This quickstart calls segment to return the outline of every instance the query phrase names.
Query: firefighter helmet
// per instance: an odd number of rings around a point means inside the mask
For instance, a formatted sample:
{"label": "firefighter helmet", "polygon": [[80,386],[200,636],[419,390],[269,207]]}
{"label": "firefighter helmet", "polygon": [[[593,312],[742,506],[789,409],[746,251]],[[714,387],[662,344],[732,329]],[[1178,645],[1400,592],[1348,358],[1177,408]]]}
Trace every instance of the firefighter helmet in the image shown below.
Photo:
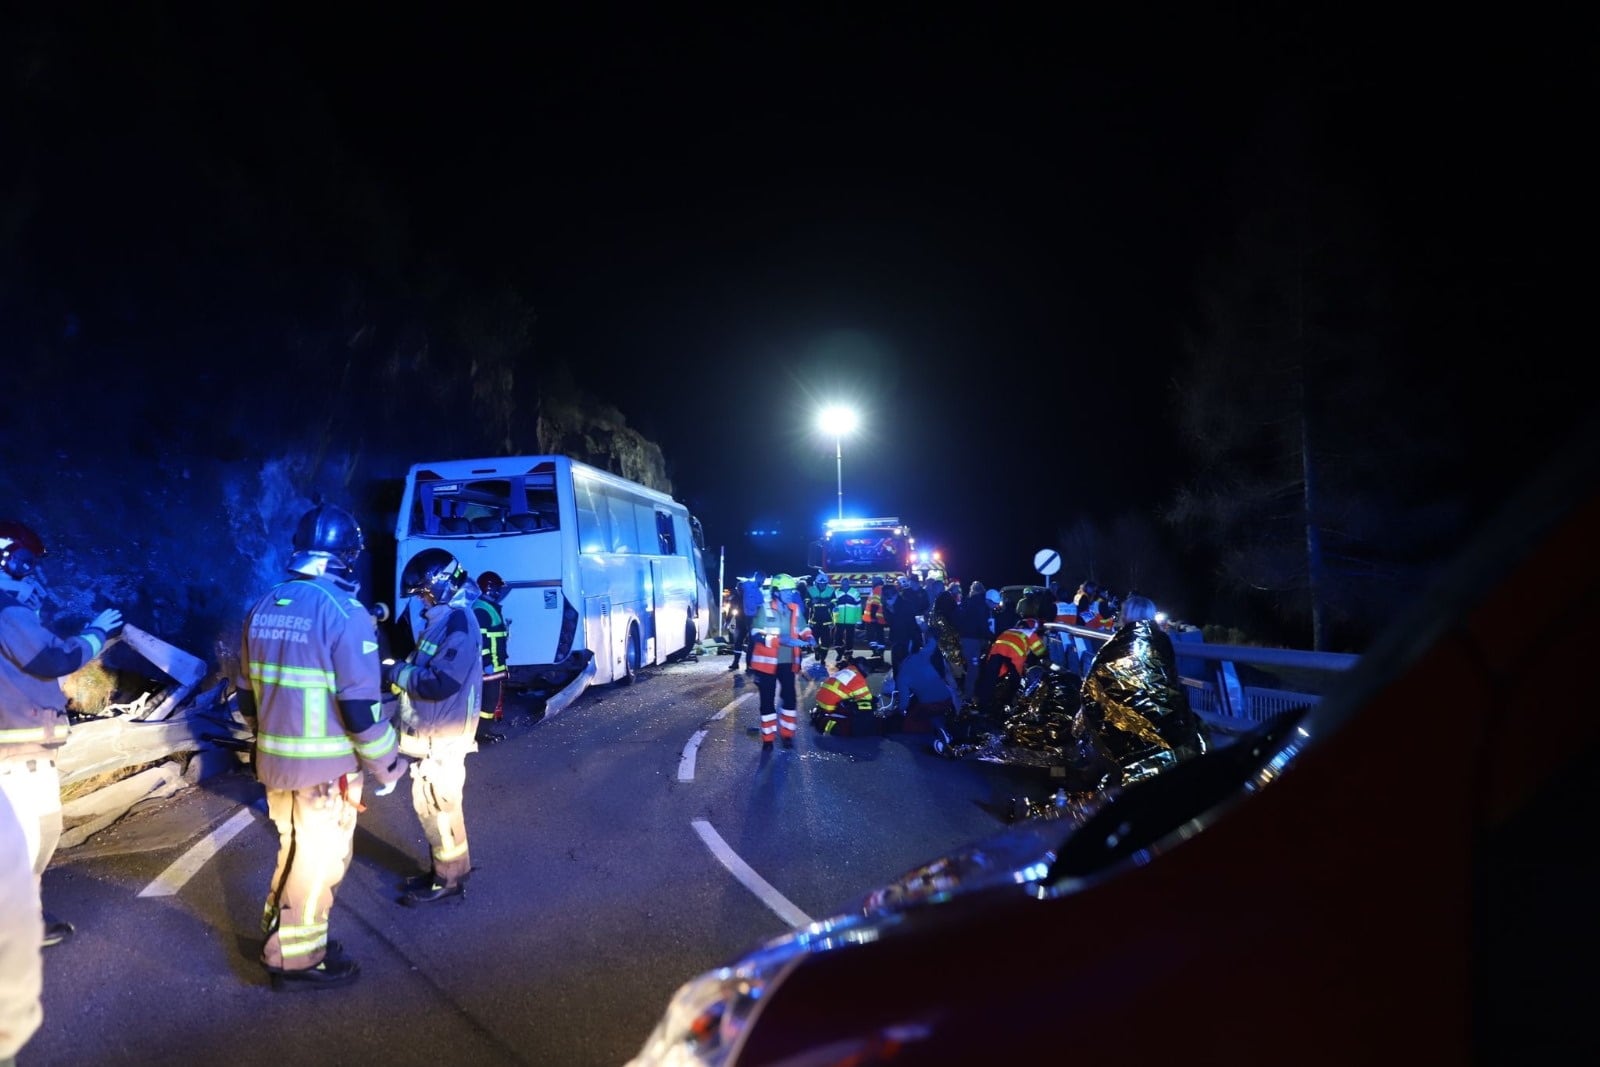
{"label": "firefighter helmet", "polygon": [[418,553],[406,566],[402,575],[402,593],[407,596],[419,596],[430,606],[447,603],[466,581],[466,573],[452,554],[441,548],[428,548]]}
{"label": "firefighter helmet", "polygon": [[793,591],[797,588],[797,584],[796,580],[793,576],[783,573],[773,575],[770,585],[774,593],[789,591]]}
{"label": "firefighter helmet", "polygon": [[294,551],[288,569],[301,574],[319,575],[327,569],[348,572],[364,549],[364,540],[359,524],[352,514],[336,505],[321,504],[304,513],[298,522],[293,538]]}
{"label": "firefighter helmet", "polygon": [[0,520],[0,570],[10,577],[19,580],[26,577],[34,571],[39,559],[46,555],[46,547],[37,533],[22,523],[10,520]]}
{"label": "firefighter helmet", "polygon": [[477,583],[484,598],[493,603],[499,603],[505,594],[505,582],[499,574],[493,571],[484,571],[477,579]]}

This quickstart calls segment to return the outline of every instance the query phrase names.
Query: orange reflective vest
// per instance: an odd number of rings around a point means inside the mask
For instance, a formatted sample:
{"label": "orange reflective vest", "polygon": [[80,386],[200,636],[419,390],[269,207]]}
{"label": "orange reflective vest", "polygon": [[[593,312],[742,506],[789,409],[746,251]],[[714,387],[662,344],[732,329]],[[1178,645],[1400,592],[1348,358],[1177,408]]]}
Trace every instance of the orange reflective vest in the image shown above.
{"label": "orange reflective vest", "polygon": [[873,587],[871,592],[864,602],[862,620],[864,624],[877,624],[888,625],[887,615],[882,600],[882,586],[878,585]]}
{"label": "orange reflective vest", "polygon": [[1008,661],[1017,674],[1023,674],[1031,657],[1037,660],[1044,660],[1049,653],[1044,641],[1039,633],[1037,620],[1027,619],[1016,627],[1007,630],[997,637],[990,648],[989,655],[1001,655]]}
{"label": "orange reflective vest", "polygon": [[800,671],[799,658],[795,650],[810,644],[814,638],[813,632],[801,619],[801,607],[797,604],[785,604],[774,610],[769,601],[751,620],[753,635],[749,663],[755,671],[777,675],[780,663],[796,673]]}
{"label": "orange reflective vest", "polygon": [[825,681],[818,691],[816,699],[818,705],[828,712],[832,712],[838,709],[841,703],[865,701],[870,707],[873,696],[869,684],[863,675],[852,667],[843,667]]}

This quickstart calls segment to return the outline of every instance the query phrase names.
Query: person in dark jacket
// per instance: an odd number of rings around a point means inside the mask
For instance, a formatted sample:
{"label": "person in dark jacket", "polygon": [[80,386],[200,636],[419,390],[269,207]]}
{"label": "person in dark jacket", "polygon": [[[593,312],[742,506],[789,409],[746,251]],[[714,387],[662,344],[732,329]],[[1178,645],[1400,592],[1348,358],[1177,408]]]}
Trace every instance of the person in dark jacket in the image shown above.
{"label": "person in dark jacket", "polygon": [[476,735],[478,745],[495,744],[504,739],[504,735],[493,727],[503,719],[505,686],[509,671],[506,655],[509,636],[509,625],[500,606],[506,592],[504,580],[495,571],[484,571],[475,581],[480,594],[472,603],[472,609],[478,621],[482,643],[482,701]]}
{"label": "person in dark jacket", "polygon": [[956,623],[965,668],[960,679],[963,704],[975,703],[975,691],[981,666],[986,658],[989,646],[995,635],[992,627],[993,613],[982,581],[973,580],[967,595],[958,608]]}
{"label": "person in dark jacket", "polygon": [[896,671],[900,663],[923,646],[922,619],[932,610],[920,581],[915,575],[908,575],[901,579],[898,591],[889,605],[890,662]]}
{"label": "person in dark jacket", "polygon": [[[732,637],[733,641],[733,657],[728,670],[735,671],[739,670],[741,654],[748,657],[752,631],[752,618],[761,610],[765,598],[763,590],[768,577],[762,571],[756,570],[751,576],[740,580],[737,587],[740,612],[735,618]],[[746,673],[754,672],[747,664]]]}
{"label": "person in dark jacket", "polygon": [[334,948],[328,937],[330,909],[349,865],[357,816],[361,810],[364,773],[388,788],[403,775],[407,762],[397,753],[397,732],[382,708],[376,620],[356,596],[358,583],[353,566],[365,546],[359,526],[347,510],[322,504],[303,515],[295,530],[288,580],[273,587],[251,607],[244,621],[237,694],[239,713],[256,732],[252,766],[266,793],[267,811],[278,832],[277,861],[263,908],[261,961],[276,990],[308,989],[338,985],[358,977],[359,964]]}
{"label": "person in dark jacket", "polygon": [[[60,680],[101,655],[109,640],[123,627],[121,613],[113,607],[101,611],[79,635],[61,639],[44,626],[39,614],[44,598],[43,576],[38,567],[47,550],[39,535],[20,522],[0,521],[0,786],[9,798],[33,845],[32,867],[38,885],[57,848],[63,827],[57,752],[66,741],[69,725]],[[42,946],[56,945],[72,934],[73,925],[44,911]]]}

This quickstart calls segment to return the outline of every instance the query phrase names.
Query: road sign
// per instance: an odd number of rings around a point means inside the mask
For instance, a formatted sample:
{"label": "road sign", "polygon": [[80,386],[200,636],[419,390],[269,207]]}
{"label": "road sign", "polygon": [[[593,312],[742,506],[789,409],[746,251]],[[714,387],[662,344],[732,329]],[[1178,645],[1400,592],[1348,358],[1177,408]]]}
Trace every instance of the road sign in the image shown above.
{"label": "road sign", "polygon": [[1038,551],[1033,558],[1034,569],[1042,575],[1047,577],[1056,573],[1060,568],[1061,561],[1059,553],[1052,549],[1046,548]]}

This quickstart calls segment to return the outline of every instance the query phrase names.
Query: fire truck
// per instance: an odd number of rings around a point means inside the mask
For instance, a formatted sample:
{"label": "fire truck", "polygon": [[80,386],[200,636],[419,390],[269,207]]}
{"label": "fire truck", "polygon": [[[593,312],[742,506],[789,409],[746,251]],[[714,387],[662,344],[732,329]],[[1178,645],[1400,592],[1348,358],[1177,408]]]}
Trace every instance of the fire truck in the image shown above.
{"label": "fire truck", "polygon": [[811,545],[807,563],[813,570],[825,573],[834,584],[845,578],[857,584],[877,585],[913,573],[925,580],[946,580],[946,571],[940,552],[932,549],[919,549],[910,528],[897,517],[874,517],[854,519],[826,520],[822,537]]}

